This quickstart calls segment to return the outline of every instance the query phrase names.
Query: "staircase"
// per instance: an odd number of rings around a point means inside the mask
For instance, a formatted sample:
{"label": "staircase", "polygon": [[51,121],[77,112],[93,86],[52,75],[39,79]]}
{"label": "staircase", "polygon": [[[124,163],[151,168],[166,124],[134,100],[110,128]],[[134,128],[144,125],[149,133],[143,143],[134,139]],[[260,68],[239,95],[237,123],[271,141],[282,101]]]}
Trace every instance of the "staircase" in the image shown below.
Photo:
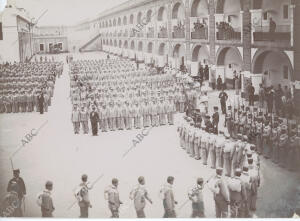
{"label": "staircase", "polygon": [[[99,38],[101,35],[102,34],[97,34],[95,37],[90,40],[85,44],[81,47],[80,46],[79,52],[86,52],[93,51],[102,50],[102,46],[101,39]],[[91,44],[93,43],[96,43],[96,45]],[[98,43],[97,40],[100,40]]]}

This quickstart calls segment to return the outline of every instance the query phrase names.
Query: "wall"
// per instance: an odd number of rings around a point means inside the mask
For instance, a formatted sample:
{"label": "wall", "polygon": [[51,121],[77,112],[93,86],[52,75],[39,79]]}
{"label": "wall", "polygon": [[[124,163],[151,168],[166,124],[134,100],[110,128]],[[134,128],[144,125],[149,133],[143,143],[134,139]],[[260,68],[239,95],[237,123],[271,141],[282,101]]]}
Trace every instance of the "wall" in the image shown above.
{"label": "wall", "polygon": [[[62,51],[68,51],[68,41],[67,37],[34,37],[33,42],[34,40],[34,49],[35,53],[49,53],[49,44],[52,43],[53,45],[57,43],[62,43]],[[44,52],[40,52],[40,44],[44,44]]]}

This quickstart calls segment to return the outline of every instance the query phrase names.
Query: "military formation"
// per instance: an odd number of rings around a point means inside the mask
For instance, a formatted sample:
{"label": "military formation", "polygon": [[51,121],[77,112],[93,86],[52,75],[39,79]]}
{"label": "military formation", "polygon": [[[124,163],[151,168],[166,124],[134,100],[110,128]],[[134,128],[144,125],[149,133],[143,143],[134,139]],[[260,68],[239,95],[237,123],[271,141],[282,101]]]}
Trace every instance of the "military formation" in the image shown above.
{"label": "military formation", "polygon": [[299,139],[300,126],[295,119],[291,119],[280,117],[275,114],[270,113],[266,113],[256,107],[252,107],[241,105],[240,108],[228,106],[228,110],[225,116],[225,126],[228,132],[233,139],[236,139],[238,134],[242,134],[249,137],[249,142],[255,144],[257,153],[267,159],[269,159],[276,164],[291,171],[300,171],[300,150]]}
{"label": "military formation", "polygon": [[63,67],[62,63],[54,62],[40,62],[35,63],[15,63],[11,65],[8,64],[0,66],[0,113],[21,113],[37,111],[42,113],[48,111],[48,106],[50,106],[53,95],[55,82],[57,76],[59,77],[62,73]]}
{"label": "military formation", "polygon": [[[209,165],[212,169],[216,169],[217,177],[215,178],[218,185],[212,188],[215,196],[216,217],[250,217],[251,213],[256,210],[256,204],[257,192],[260,181],[260,175],[259,171],[260,165],[260,158],[256,151],[256,146],[248,141],[248,137],[246,135],[238,134],[236,139],[231,138],[229,133],[221,131],[220,130],[218,135],[215,133],[212,127],[202,127],[198,125],[196,127],[193,119],[189,117],[185,116],[184,121],[178,128],[180,140],[180,145],[186,152],[189,156],[197,160],[201,160],[203,165]],[[229,212],[228,205],[230,209],[230,215]]]}
{"label": "military formation", "polygon": [[[73,110],[71,118],[74,126],[74,134],[80,134],[80,124],[85,135],[89,133],[89,120],[91,123],[93,136],[98,134],[98,125],[102,132],[130,129],[138,129],[143,127],[169,125],[174,125],[174,114],[177,112],[184,112],[187,99],[188,99],[183,87],[183,79],[176,77],[173,73],[169,72],[162,74],[156,74],[146,69],[137,70],[133,62],[118,59],[114,60],[88,60],[74,61],[70,63],[71,91],[71,98],[73,106]],[[196,93],[189,92],[191,98]]]}

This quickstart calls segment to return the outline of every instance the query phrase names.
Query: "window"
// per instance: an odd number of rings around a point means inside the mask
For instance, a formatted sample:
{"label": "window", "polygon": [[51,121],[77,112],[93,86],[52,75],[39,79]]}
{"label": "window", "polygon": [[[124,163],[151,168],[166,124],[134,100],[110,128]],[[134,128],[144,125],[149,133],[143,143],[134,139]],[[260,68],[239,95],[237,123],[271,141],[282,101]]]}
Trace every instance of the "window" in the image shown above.
{"label": "window", "polygon": [[284,79],[288,79],[289,71],[288,66],[284,65],[283,68],[283,77]]}
{"label": "window", "polygon": [[283,8],[283,19],[288,19],[289,17],[289,6],[288,5],[284,5]]}
{"label": "window", "polygon": [[0,40],[3,40],[3,35],[2,26],[2,22],[0,22]]}
{"label": "window", "polygon": [[57,46],[58,50],[61,51],[62,51],[63,47],[62,48],[62,43],[58,43]]}
{"label": "window", "polygon": [[40,44],[40,51],[44,51],[44,44]]}
{"label": "window", "polygon": [[263,19],[266,20],[268,19],[268,12],[264,12],[263,15]]}

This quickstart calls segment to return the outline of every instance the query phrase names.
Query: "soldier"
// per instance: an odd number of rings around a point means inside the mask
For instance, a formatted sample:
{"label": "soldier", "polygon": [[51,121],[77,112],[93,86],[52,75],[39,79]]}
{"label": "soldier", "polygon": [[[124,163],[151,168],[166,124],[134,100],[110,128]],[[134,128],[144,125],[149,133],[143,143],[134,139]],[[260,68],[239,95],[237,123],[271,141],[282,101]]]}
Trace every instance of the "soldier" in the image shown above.
{"label": "soldier", "polygon": [[79,111],[80,117],[79,115],[80,120],[83,130],[84,134],[88,134],[89,132],[88,122],[89,114],[88,110],[86,110],[84,106],[82,106],[80,112]]}
{"label": "soldier", "polygon": [[157,126],[158,116],[156,105],[156,102],[154,98],[153,100],[153,104],[151,106],[151,119],[152,127]]}
{"label": "soldier", "polygon": [[233,120],[231,112],[232,107],[230,106],[228,106],[228,111],[225,116],[225,125],[230,136],[231,138],[233,135]]}
{"label": "soldier", "polygon": [[28,104],[29,112],[33,112],[34,110],[34,95],[32,89],[29,94],[27,102]]}
{"label": "soldier", "polygon": [[138,102],[135,102],[135,107],[133,108],[134,112],[134,126],[136,129],[140,129],[141,127],[141,115],[142,117],[141,108],[139,106]]}
{"label": "soldier", "polygon": [[159,125],[166,125],[166,119],[167,109],[165,104],[164,101],[163,97],[161,97],[160,100],[160,104],[158,104],[159,108],[159,113],[158,111],[159,117]]}
{"label": "soldier", "polygon": [[278,162],[279,153],[278,144],[279,133],[278,128],[278,123],[276,122],[274,122],[270,137],[270,144],[271,144],[273,148],[272,157],[272,162],[277,164]]}
{"label": "soldier", "polygon": [[270,140],[271,128],[269,124],[269,121],[267,121],[266,120],[265,125],[263,129],[263,140],[264,156],[267,160],[268,159],[270,158],[271,150],[272,147],[270,145]]}
{"label": "soldier", "polygon": [[207,165],[208,150],[209,140],[209,134],[203,130],[203,132],[201,138],[201,156],[203,165]]}
{"label": "soldier", "polygon": [[251,187],[251,192],[249,201],[250,203],[249,208],[251,211],[255,211],[256,209],[256,202],[257,198],[258,188],[260,184],[260,179],[258,171],[253,165],[253,159],[248,159],[250,181]]}
{"label": "soldier", "polygon": [[17,213],[19,214],[17,215],[23,216],[21,208],[22,203],[26,194],[26,187],[24,181],[20,176],[20,170],[18,169],[14,169],[13,172],[13,177],[9,182],[7,188],[7,192],[9,192],[16,191],[19,203],[18,208],[19,208]]}
{"label": "soldier", "polygon": [[148,101],[146,98],[144,101],[144,105],[142,107],[142,111],[143,123],[143,127],[149,127],[150,125],[151,118],[150,111],[150,106],[148,105]]}
{"label": "soldier", "polygon": [[40,203],[42,215],[42,217],[53,217],[53,214],[52,214],[55,209],[54,205],[53,204],[52,195],[51,197],[51,192],[53,189],[53,183],[51,181],[47,181],[45,187],[45,189],[41,195],[39,196],[40,200],[41,203]]}
{"label": "soldier", "polygon": [[121,111],[120,110],[121,114],[119,120],[119,130],[124,130],[125,128],[125,119],[127,115],[127,109],[124,103],[121,103],[121,100],[119,103],[119,107]]}
{"label": "soldier", "polygon": [[202,218],[200,217],[205,217],[204,207],[203,190],[204,187],[203,178],[198,178],[197,181],[196,186],[191,188],[188,193],[188,197],[192,202],[192,213],[191,218],[195,218],[197,217]]}
{"label": "soldier", "polygon": [[217,168],[216,171],[216,175],[212,181],[211,182],[210,188],[214,195],[215,206],[216,212],[216,218],[227,218],[228,216],[228,206],[230,203],[229,192],[228,188],[225,183],[223,178],[222,177],[223,168]]}
{"label": "soldier", "polygon": [[260,112],[259,111],[259,115],[257,119],[256,128],[256,142],[257,150],[258,154],[261,154],[263,149],[262,146],[263,145],[262,142],[263,138],[262,134],[263,130],[262,115],[264,113]]}
{"label": "soldier", "polygon": [[223,166],[223,152],[224,144],[225,140],[223,135],[223,131],[221,131],[220,130],[219,135],[216,140],[216,167],[222,168]]}
{"label": "soldier", "polygon": [[88,212],[89,208],[92,208],[92,206],[89,199],[89,190],[93,188],[89,186],[87,180],[88,178],[86,174],[85,174],[81,176],[82,183],[80,183],[79,187],[76,192],[76,194],[75,194],[78,201],[78,204],[80,208],[80,217],[78,218],[88,218]]}
{"label": "soldier", "polygon": [[211,131],[209,135],[208,148],[208,150],[211,164],[211,168],[214,169],[216,168],[216,136],[218,136],[214,134],[212,130]]}
{"label": "soldier", "polygon": [[193,145],[194,149],[195,158],[196,160],[200,160],[201,158],[200,152],[201,150],[201,134],[202,134],[200,129],[199,128],[195,128],[194,141]]}
{"label": "soldier", "polygon": [[38,96],[38,103],[40,115],[41,114],[45,113],[44,112],[44,97],[43,92],[40,92]]}
{"label": "soldier", "polygon": [[174,181],[174,177],[170,176],[167,178],[167,182],[160,191],[160,194],[163,200],[164,212],[163,218],[176,218],[175,207],[175,206],[177,203],[177,201],[175,201],[173,192],[172,188]]}
{"label": "soldier", "polygon": [[218,108],[216,105],[214,108],[214,113],[212,117],[213,120],[212,121],[213,129],[215,134],[218,134],[218,130],[219,118]]}
{"label": "soldier", "polygon": [[103,132],[107,132],[108,130],[108,116],[109,112],[107,108],[106,109],[106,104],[104,103],[103,102],[102,107],[99,112],[100,124],[102,131]]}
{"label": "soldier", "polygon": [[240,177],[242,182],[242,186],[244,186],[245,194],[245,195],[242,200],[241,205],[240,211],[241,217],[245,218],[249,218],[250,201],[249,200],[251,196],[251,185],[250,181],[251,179],[249,175],[249,170],[248,166],[244,166],[243,169],[243,171],[241,177]]}
{"label": "soldier", "polygon": [[174,123],[174,115],[176,111],[176,108],[173,100],[170,98],[173,98],[169,96],[169,100],[167,104],[167,116],[169,125],[173,125]]}
{"label": "soldier", "polygon": [[44,96],[44,111],[47,112],[48,112],[48,108],[49,100],[50,99],[47,93],[45,93]]}
{"label": "soldier", "polygon": [[190,157],[194,157],[194,138],[195,130],[193,121],[191,120],[189,129],[188,134],[188,143],[187,154],[191,155],[190,156]]}
{"label": "soldier", "polygon": [[18,111],[18,95],[16,90],[15,89],[12,99],[12,111],[13,113],[17,113]]}
{"label": "soldier", "polygon": [[119,101],[117,102],[116,113],[116,126],[118,130],[121,130],[123,126],[124,122],[123,120],[122,109],[121,102]]}
{"label": "soldier", "polygon": [[107,199],[108,201],[108,206],[112,214],[111,218],[119,218],[119,209],[121,204],[123,204],[120,199],[119,197],[118,186],[118,179],[114,178],[112,180],[112,185],[111,185],[106,189],[104,193],[106,201]]}
{"label": "soldier", "polygon": [[296,167],[297,157],[297,147],[298,143],[297,142],[297,135],[296,125],[292,125],[292,127],[290,133],[287,149],[287,169],[291,171],[294,171]]}
{"label": "soldier", "polygon": [[281,134],[279,138],[279,166],[284,168],[286,165],[287,156],[288,146],[288,142],[287,127],[286,125],[282,125],[281,130]]}
{"label": "soldier", "polygon": [[71,116],[71,120],[73,124],[74,132],[75,134],[79,134],[80,128],[80,113],[78,109],[77,110],[77,105],[74,105],[73,108],[72,114]]}
{"label": "soldier", "polygon": [[183,91],[181,91],[179,98],[179,112],[182,113],[183,113],[185,109],[185,105],[186,99]]}
{"label": "soldier", "polygon": [[233,151],[234,146],[233,142],[231,142],[229,133],[226,133],[225,136],[226,139],[224,145],[224,151],[223,155],[224,167],[223,165],[225,176],[231,177],[231,170]]}
{"label": "soldier", "polygon": [[133,200],[134,200],[134,205],[136,210],[137,218],[143,218],[147,217],[145,215],[144,209],[146,205],[146,200],[148,200],[152,205],[152,201],[149,197],[148,192],[145,187],[145,180],[142,176],[138,178],[138,183],[139,183],[130,193],[130,199]]}
{"label": "soldier", "polygon": [[129,105],[128,108],[128,129],[129,129],[131,130],[133,126],[134,114],[134,107],[133,105]]}
{"label": "soldier", "polygon": [[114,112],[114,108],[112,100],[109,104],[110,105],[108,109],[109,114],[108,115],[108,120],[109,128],[112,132],[114,127],[114,122],[113,122],[115,119]]}

